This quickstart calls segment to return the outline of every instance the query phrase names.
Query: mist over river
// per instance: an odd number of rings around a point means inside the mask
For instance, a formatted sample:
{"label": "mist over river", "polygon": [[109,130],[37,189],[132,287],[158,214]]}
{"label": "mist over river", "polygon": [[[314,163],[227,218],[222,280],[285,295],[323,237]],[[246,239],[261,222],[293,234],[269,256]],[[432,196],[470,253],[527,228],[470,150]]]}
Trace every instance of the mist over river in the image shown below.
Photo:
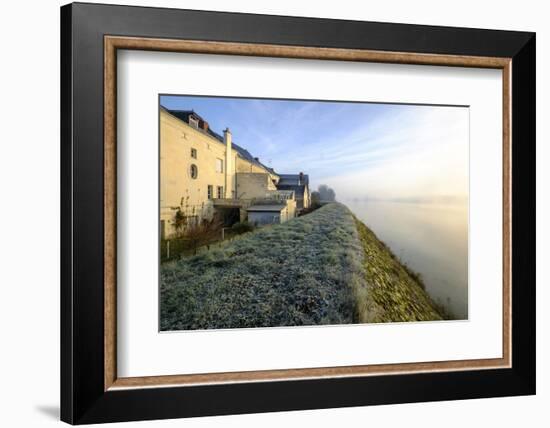
{"label": "mist over river", "polygon": [[414,203],[371,200],[367,201],[345,200],[341,201],[382,240],[389,246],[393,253],[397,256],[413,270],[421,274],[427,291],[434,301],[442,305],[457,319],[468,319],[468,203]]}

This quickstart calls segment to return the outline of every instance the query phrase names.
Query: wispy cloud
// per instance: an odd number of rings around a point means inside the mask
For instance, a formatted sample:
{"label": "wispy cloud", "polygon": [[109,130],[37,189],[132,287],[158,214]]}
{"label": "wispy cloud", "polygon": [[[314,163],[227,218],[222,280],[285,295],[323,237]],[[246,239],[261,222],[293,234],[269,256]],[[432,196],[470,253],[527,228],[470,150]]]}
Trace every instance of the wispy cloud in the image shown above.
{"label": "wispy cloud", "polygon": [[282,173],[294,173],[301,171],[308,173],[314,187],[322,183],[332,186],[340,199],[366,197],[403,199],[432,197],[461,198],[467,195],[469,123],[468,108],[452,107],[298,101],[201,97],[163,97],[160,103],[169,108],[193,109],[205,118],[213,129],[220,131],[228,126],[232,129],[235,141]]}

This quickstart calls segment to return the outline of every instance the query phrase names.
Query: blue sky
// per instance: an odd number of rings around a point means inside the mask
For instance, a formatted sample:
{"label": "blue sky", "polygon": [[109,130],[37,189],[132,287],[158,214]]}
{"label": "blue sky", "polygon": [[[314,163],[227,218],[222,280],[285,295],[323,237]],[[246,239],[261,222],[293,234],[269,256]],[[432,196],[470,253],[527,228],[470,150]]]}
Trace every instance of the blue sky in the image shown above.
{"label": "blue sky", "polygon": [[297,173],[301,171],[309,174],[313,189],[323,183],[335,188],[339,199],[358,197],[399,198],[420,198],[444,196],[463,196],[467,194],[469,119],[468,108],[364,103],[274,100],[185,96],[161,96],[161,105],[169,109],[193,110],[203,117],[214,131],[221,133],[227,126],[231,129],[234,141],[280,173]]}

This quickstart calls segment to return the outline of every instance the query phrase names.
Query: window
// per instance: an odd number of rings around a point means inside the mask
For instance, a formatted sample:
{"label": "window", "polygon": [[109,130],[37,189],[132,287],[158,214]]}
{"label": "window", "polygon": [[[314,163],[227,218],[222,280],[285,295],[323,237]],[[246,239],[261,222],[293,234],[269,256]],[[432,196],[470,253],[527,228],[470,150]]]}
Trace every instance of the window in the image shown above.
{"label": "window", "polygon": [[189,116],[189,124],[194,127],[198,129],[199,127],[199,120],[191,116]]}
{"label": "window", "polygon": [[195,148],[191,148],[191,157],[195,159],[197,159],[197,150]]}
{"label": "window", "polygon": [[218,199],[222,199],[223,197],[223,186],[217,186],[217,197]]}
{"label": "window", "polygon": [[198,176],[198,169],[196,165],[194,164],[193,163],[190,167],[190,175],[192,179],[196,179]]}
{"label": "window", "polygon": [[221,173],[223,173],[223,160],[218,158],[216,160],[216,172]]}
{"label": "window", "polygon": [[208,185],[207,189],[207,193],[208,199],[213,199],[213,187],[212,185]]}

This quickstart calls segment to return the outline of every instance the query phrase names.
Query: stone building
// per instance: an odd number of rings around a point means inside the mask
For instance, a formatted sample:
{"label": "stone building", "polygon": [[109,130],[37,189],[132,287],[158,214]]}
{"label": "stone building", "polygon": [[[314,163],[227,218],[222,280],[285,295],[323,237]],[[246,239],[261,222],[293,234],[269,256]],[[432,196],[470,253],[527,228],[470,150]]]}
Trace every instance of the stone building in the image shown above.
{"label": "stone building", "polygon": [[[301,173],[296,175],[280,175],[251,155],[247,150],[233,142],[231,133],[228,128],[221,135],[212,130],[206,120],[193,111],[170,110],[160,107],[160,221],[161,235],[164,239],[176,233],[175,223],[176,215],[180,218],[184,227],[217,217],[227,225],[246,220],[250,216],[256,218],[261,209],[254,206],[284,206],[279,215],[271,215],[272,222],[283,222],[297,215],[300,209],[309,206],[309,191],[307,187],[307,176]],[[262,223],[265,223],[266,216],[262,216]]]}
{"label": "stone building", "polygon": [[277,184],[277,189],[282,190],[289,190],[294,192],[296,201],[297,209],[301,210],[310,206],[309,176],[301,172],[298,174],[280,174]]}

